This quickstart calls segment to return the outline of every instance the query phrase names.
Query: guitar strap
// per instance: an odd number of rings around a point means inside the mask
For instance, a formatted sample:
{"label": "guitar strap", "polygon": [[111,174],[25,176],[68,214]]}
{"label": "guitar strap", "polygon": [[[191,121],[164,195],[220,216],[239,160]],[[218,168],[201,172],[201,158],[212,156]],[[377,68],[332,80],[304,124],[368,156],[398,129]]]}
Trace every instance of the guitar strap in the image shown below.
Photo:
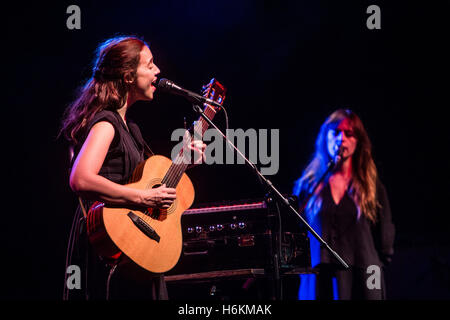
{"label": "guitar strap", "polygon": [[153,151],[150,148],[143,137],[140,131],[135,123],[131,122],[128,127],[129,129],[129,131],[135,140],[136,141],[142,145],[144,149],[144,152],[147,158],[154,155]]}
{"label": "guitar strap", "polygon": [[82,200],[81,197],[78,196],[79,204],[83,213],[83,215],[85,218],[86,220],[87,218],[87,212],[84,205]]}
{"label": "guitar strap", "polygon": [[154,155],[154,153],[153,152],[143,138],[142,140],[144,148],[144,151],[148,158],[149,157]]}

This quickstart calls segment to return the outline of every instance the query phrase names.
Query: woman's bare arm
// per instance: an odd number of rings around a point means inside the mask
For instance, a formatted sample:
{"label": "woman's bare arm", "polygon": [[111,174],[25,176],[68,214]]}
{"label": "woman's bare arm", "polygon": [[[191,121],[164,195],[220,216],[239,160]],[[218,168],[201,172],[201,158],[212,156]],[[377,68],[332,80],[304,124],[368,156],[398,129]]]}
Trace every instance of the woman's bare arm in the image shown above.
{"label": "woman's bare arm", "polygon": [[115,133],[114,128],[110,122],[102,121],[95,124],[90,131],[73,165],[70,177],[70,185],[73,191],[85,198],[90,199],[99,200],[110,204],[128,206],[151,207],[169,207],[176,197],[174,188],[166,188],[164,185],[158,188],[146,190],[135,189],[115,183],[103,177],[98,174],[102,166]]}

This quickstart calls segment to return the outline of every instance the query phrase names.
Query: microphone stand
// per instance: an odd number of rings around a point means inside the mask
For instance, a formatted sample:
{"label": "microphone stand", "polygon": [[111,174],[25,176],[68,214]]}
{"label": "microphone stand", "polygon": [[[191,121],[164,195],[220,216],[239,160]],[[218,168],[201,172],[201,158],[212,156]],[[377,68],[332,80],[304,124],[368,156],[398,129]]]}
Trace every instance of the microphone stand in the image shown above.
{"label": "microphone stand", "polygon": [[[306,221],[302,216],[290,203],[276,188],[271,181],[264,177],[253,163],[245,157],[242,153],[228,138],[204,113],[200,106],[199,106],[194,103],[193,106],[194,111],[198,113],[209,125],[217,130],[223,138],[245,161],[245,162],[252,170],[256,175],[261,184],[267,188],[275,197],[300,219],[307,229],[320,243],[322,247],[326,248],[339,262],[345,269],[349,268],[348,264],[326,243]],[[274,261],[276,261],[276,265],[274,266],[275,278],[278,282],[280,278],[279,271],[279,255],[281,255],[276,248],[275,253]],[[321,178],[322,181],[334,166],[329,165],[326,173]],[[280,295],[278,291],[275,298],[278,300]],[[279,283],[276,288],[280,288]],[[318,184],[314,187],[317,188]],[[302,214],[304,209],[302,208]]]}

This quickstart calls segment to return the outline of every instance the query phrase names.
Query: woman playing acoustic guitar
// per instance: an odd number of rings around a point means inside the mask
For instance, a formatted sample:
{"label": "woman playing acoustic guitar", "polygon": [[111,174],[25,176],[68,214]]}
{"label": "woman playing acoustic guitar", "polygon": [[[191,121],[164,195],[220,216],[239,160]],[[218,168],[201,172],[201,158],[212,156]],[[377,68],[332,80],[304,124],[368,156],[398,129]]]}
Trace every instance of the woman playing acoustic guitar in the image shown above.
{"label": "woman playing acoustic guitar", "polygon": [[[70,178],[70,188],[80,196],[80,205],[75,216],[70,237],[66,265],[82,265],[82,281],[81,290],[70,290],[70,296],[89,299],[130,298],[168,299],[163,275],[148,273],[145,278],[134,281],[126,275],[127,263],[112,268],[108,261],[101,261],[93,251],[87,239],[85,216],[82,211],[90,208],[94,201],[100,201],[109,205],[144,209],[149,208],[168,209],[176,199],[176,190],[163,185],[159,187],[141,190],[125,186],[134,170],[151,152],[145,142],[137,125],[127,118],[127,111],[137,101],[152,101],[155,91],[157,77],[160,71],[146,42],[136,37],[115,37],[102,43],[98,48],[92,76],[82,88],[77,99],[66,109],[61,131],[73,146],[74,154]],[[191,148],[202,154],[206,146],[200,140],[192,143]],[[65,286],[64,299],[69,298],[69,292]]]}

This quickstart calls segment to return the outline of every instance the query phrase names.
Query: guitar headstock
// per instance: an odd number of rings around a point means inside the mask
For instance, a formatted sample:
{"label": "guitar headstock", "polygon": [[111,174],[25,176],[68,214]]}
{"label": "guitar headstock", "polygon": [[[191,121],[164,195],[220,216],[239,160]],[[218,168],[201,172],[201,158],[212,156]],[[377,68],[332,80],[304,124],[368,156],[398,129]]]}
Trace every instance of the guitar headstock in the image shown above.
{"label": "guitar headstock", "polygon": [[[202,87],[202,95],[207,98],[212,100],[215,101],[221,105],[223,105],[224,99],[225,101],[226,93],[227,89],[219,82],[214,78],[212,78],[210,82]],[[218,112],[219,108],[215,106],[213,106]]]}

